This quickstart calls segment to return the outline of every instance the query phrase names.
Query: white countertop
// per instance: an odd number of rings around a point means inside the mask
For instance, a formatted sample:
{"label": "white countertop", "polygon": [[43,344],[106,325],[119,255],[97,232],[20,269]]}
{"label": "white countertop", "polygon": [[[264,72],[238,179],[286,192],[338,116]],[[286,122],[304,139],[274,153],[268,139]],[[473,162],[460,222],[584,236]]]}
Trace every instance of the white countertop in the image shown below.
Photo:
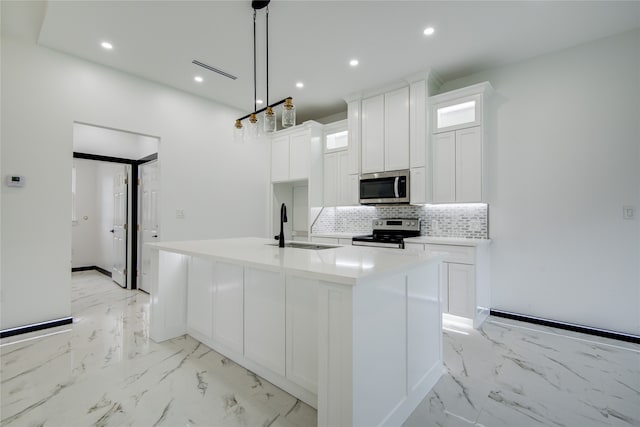
{"label": "white countertop", "polygon": [[274,240],[258,238],[235,238],[231,239],[205,240],[148,243],[147,246],[154,249],[252,266],[258,268],[295,273],[305,276],[343,284],[356,285],[368,279],[400,271],[425,263],[442,261],[439,256],[431,257],[425,254],[408,252],[395,249],[385,249],[355,246],[340,246],[329,249],[316,250],[293,248],[281,248],[273,246]]}
{"label": "white countertop", "polygon": [[491,239],[481,239],[463,238],[441,237],[420,236],[418,237],[404,238],[404,243],[433,244],[454,245],[463,246],[475,246],[486,245],[491,243]]}

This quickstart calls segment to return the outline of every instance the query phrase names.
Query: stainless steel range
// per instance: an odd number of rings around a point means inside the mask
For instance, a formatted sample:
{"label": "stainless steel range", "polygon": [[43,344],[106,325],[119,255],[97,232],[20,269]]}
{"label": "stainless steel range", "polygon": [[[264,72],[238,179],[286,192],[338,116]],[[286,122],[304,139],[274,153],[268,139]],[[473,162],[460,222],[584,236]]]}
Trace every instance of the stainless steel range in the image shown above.
{"label": "stainless steel range", "polygon": [[373,233],[369,235],[358,236],[352,237],[352,244],[359,246],[366,246],[392,248],[404,249],[404,238],[411,237],[416,237],[420,235],[420,220],[416,218],[408,219],[374,219],[372,222]]}

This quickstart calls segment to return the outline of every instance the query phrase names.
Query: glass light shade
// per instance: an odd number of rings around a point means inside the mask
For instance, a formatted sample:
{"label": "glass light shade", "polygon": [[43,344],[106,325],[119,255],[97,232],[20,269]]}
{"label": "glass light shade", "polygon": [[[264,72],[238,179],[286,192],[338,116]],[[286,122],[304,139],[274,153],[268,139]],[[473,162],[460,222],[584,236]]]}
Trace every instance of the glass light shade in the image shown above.
{"label": "glass light shade", "polygon": [[247,134],[248,138],[253,139],[257,139],[259,134],[259,123],[257,117],[253,112],[250,116],[249,121],[247,128]]}
{"label": "glass light shade", "polygon": [[238,143],[242,143],[244,139],[244,128],[241,121],[236,119],[234,127],[234,141]]}
{"label": "glass light shade", "polygon": [[276,131],[276,117],[275,113],[271,107],[267,107],[266,111],[264,115],[264,129],[265,133],[272,133]]}
{"label": "glass light shade", "polygon": [[295,126],[296,119],[296,115],[295,106],[292,102],[292,98],[286,98],[282,114],[282,126],[286,128],[287,127]]}

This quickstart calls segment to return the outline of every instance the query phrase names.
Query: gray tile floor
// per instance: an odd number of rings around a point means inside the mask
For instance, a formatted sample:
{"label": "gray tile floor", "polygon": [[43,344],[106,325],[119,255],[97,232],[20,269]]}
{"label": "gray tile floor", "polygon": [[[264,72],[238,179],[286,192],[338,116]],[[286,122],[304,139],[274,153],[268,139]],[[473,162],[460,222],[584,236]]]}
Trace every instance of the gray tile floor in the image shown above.
{"label": "gray tile floor", "polygon": [[[149,296],[143,293],[123,290],[98,272],[73,273],[72,302],[73,325],[5,339],[0,342],[0,426],[313,426],[317,423],[315,410],[189,337],[184,337],[157,344],[150,340],[148,334]],[[444,332],[445,374],[407,421],[405,426],[608,426],[640,426],[640,346],[491,317],[478,331],[450,324]]]}

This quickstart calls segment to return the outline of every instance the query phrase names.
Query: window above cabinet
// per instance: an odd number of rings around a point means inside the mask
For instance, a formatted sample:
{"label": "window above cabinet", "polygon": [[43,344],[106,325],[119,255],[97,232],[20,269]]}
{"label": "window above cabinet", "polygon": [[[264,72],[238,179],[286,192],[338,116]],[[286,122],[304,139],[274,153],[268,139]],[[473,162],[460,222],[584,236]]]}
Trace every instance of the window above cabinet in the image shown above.
{"label": "window above cabinet", "polygon": [[434,122],[435,124],[434,133],[475,126],[479,125],[482,122],[481,97],[478,95],[445,103],[434,105]]}

